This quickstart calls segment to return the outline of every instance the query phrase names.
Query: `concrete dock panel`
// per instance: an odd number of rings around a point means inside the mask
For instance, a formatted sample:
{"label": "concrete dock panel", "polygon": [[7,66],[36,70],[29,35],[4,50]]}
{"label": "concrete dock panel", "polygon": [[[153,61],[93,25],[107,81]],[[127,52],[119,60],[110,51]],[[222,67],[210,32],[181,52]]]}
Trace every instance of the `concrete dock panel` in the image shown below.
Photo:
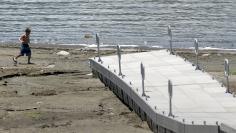
{"label": "concrete dock panel", "polygon": [[[118,57],[114,56],[101,57],[102,63],[97,61],[97,58],[93,59],[90,59],[91,67],[92,69],[100,74],[100,79],[107,84],[114,83],[110,87],[118,95],[124,95],[119,97],[124,100],[127,105],[138,113],[142,119],[146,119],[151,128],[154,132],[161,131],[165,132],[188,133],[217,133],[221,130],[225,132],[230,129],[236,129],[236,99],[230,93],[225,93],[226,89],[208,73],[197,70],[195,68],[191,63],[176,55],[171,55],[165,50],[161,50],[159,51],[145,52],[141,53],[125,54],[121,56],[121,65],[123,77],[118,75],[119,72]],[[168,80],[171,80],[173,84],[172,108],[174,117],[168,117],[169,108]],[[145,94],[149,97],[142,96],[142,86],[140,65],[141,61],[144,65],[146,74],[144,82],[145,86]],[[117,87],[122,90],[117,91]],[[223,127],[220,125],[228,125]]]}

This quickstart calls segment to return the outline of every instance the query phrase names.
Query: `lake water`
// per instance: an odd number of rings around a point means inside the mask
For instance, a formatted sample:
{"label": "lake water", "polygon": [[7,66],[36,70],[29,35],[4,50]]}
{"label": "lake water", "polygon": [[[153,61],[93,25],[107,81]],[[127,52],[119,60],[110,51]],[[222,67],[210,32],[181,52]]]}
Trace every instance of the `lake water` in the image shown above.
{"label": "lake water", "polygon": [[147,41],[147,45],[152,46],[159,46],[168,47],[167,25],[171,25],[173,30],[174,47],[193,47],[193,38],[198,38],[201,47],[236,48],[236,0],[0,0],[0,40],[2,43],[9,42],[18,42],[18,38],[23,32],[25,27],[32,27],[32,32],[31,43],[73,44],[94,44],[94,38],[85,38],[85,34],[94,36],[95,33],[100,33],[102,44],[114,45],[118,44],[125,45],[143,45],[144,41]]}

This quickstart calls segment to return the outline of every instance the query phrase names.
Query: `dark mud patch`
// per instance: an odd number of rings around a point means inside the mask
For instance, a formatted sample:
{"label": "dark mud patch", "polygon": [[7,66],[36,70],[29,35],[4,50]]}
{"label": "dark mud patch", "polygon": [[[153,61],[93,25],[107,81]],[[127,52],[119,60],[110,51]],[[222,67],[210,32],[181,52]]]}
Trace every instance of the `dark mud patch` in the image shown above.
{"label": "dark mud patch", "polygon": [[11,91],[2,91],[0,92],[0,96],[5,97],[17,96],[18,92],[17,90],[12,90],[14,91],[9,90]]}
{"label": "dark mud patch", "polygon": [[41,72],[41,71],[33,73],[27,73],[29,72],[25,73],[20,73],[22,72],[18,73],[13,73],[1,76],[0,77],[0,81],[6,79],[17,77],[23,76],[32,77],[48,76],[55,75],[55,76],[57,75],[70,74],[85,75],[89,74],[89,72],[84,72],[76,70],[77,71],[57,71]]}
{"label": "dark mud patch", "polygon": [[32,107],[32,108],[18,109],[11,108],[3,109],[6,111],[11,112],[20,111],[24,111],[35,110],[39,109],[36,107]]}
{"label": "dark mud patch", "polygon": [[50,96],[57,95],[57,92],[54,90],[44,90],[40,92],[32,92],[31,95],[36,96]]}
{"label": "dark mud patch", "polygon": [[44,128],[42,129],[47,128],[52,128],[65,127],[70,126],[72,123],[72,121],[66,121],[68,122],[60,123],[56,123],[44,124],[40,126],[38,127],[40,128]]}
{"label": "dark mud patch", "polygon": [[77,71],[58,71],[46,72],[40,73],[28,74],[27,76],[32,77],[45,76],[49,76],[53,75],[57,76],[55,75],[69,74],[74,74],[85,75],[89,73],[79,71],[75,70]]}
{"label": "dark mud patch", "polygon": [[122,112],[118,115],[127,115],[131,113],[132,112]]}

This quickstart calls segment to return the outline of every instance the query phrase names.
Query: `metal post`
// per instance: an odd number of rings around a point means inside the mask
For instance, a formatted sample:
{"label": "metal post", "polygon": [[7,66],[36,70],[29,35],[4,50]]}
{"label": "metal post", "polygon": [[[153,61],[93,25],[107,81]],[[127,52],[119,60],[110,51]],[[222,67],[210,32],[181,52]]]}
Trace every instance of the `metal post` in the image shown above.
{"label": "metal post", "polygon": [[141,68],[142,82],[142,96],[146,96],[145,91],[144,85],[145,75],[145,68],[141,62]]}
{"label": "metal post", "polygon": [[196,65],[195,63],[196,67],[196,70],[200,70],[199,64],[198,61],[199,50],[198,41],[196,38],[194,42],[195,49],[196,61]]}
{"label": "metal post", "polygon": [[173,92],[173,88],[172,90],[173,86],[171,80],[168,80],[168,86],[169,100],[169,115],[167,116],[174,116],[172,113],[172,100]]}
{"label": "metal post", "polygon": [[121,58],[120,47],[121,46],[117,45],[117,53],[118,57],[119,69],[119,74],[117,75],[122,76],[121,67]]}
{"label": "metal post", "polygon": [[226,87],[227,85],[226,93],[230,93],[229,80],[229,63],[228,59],[225,59],[224,64],[224,74],[226,78]]}
{"label": "metal post", "polygon": [[169,24],[168,29],[169,40],[170,46],[170,54],[175,54],[173,53],[172,44],[172,35],[171,26]]}
{"label": "metal post", "polygon": [[99,34],[97,32],[96,36],[96,40],[98,53],[98,62],[101,62],[102,61],[100,57],[100,43]]}

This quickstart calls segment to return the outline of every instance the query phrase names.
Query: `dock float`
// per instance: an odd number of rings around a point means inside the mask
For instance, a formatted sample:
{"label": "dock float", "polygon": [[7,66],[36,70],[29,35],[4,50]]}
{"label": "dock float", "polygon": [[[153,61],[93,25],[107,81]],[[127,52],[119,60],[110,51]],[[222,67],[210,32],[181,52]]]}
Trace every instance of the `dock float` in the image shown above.
{"label": "dock float", "polygon": [[227,88],[223,86],[209,74],[201,70],[196,69],[196,66],[182,58],[176,55],[171,54],[165,50],[160,50],[156,51],[127,54],[122,55],[122,61],[120,57],[115,55],[102,57],[95,57],[90,59],[90,64],[93,74],[97,75],[101,81],[115,93],[129,108],[137,113],[141,118],[143,120],[147,122],[151,130],[156,133],[236,133],[236,98],[233,97],[231,93],[226,93]]}

